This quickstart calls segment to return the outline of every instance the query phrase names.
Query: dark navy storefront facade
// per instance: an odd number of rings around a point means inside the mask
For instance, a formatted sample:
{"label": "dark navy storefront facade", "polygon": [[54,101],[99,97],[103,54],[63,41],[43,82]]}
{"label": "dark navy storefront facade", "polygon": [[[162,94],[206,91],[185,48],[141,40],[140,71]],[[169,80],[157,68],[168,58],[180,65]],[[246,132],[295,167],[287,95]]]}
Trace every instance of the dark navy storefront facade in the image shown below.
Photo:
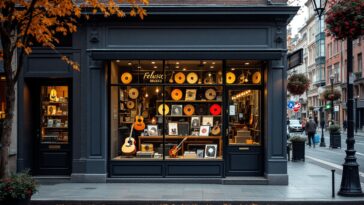
{"label": "dark navy storefront facade", "polygon": [[[69,159],[68,174],[73,181],[90,182],[103,182],[116,180],[133,181],[143,180],[158,181],[167,179],[176,180],[183,178],[198,182],[209,180],[219,182],[232,176],[260,176],[265,178],[267,184],[288,184],[285,128],[286,99],[286,26],[298,8],[283,6],[246,7],[242,6],[151,6],[147,8],[148,16],[142,21],[130,18],[119,20],[97,17],[79,27],[79,31],[73,35],[71,46],[59,47],[59,52],[80,63],[81,71],[73,71],[70,66],[61,61],[59,55],[43,49],[35,49],[32,55],[27,58],[18,87],[18,170],[33,168],[39,164],[36,154],[38,147],[34,145],[34,136],[37,136],[36,106],[38,97],[34,85],[50,82],[66,83],[70,89],[70,129],[71,150],[67,150],[65,159]],[[109,142],[110,128],[108,119],[110,115],[108,89],[108,68],[110,60],[119,60],[140,59],[150,60],[157,59],[175,59],[198,60],[202,59],[237,60],[245,59],[267,61],[268,65],[263,74],[264,83],[263,96],[262,145],[260,148],[251,148],[245,153],[246,149],[232,148],[224,148],[224,160],[198,161],[144,161],[114,162],[110,160]],[[233,167],[238,167],[243,171],[234,173]]]}

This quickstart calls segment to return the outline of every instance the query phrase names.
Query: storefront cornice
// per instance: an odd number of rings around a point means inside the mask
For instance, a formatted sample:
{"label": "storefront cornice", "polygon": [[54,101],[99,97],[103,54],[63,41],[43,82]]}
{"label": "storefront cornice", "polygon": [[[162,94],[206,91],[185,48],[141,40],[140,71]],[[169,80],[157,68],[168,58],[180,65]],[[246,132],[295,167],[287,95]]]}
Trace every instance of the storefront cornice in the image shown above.
{"label": "storefront cornice", "polygon": [[[210,4],[212,5],[151,5],[143,7],[147,10],[148,16],[156,16],[160,15],[167,16],[173,15],[174,16],[178,15],[187,16],[191,15],[208,16],[230,16],[234,17],[239,16],[267,16],[271,17],[273,16],[284,21],[289,22],[296,14],[300,7],[288,6],[262,6],[222,5],[216,5]],[[92,9],[85,9],[83,13],[89,14],[93,16]],[[130,7],[120,7],[123,9],[127,9]],[[100,12],[99,15],[103,15]]]}
{"label": "storefront cornice", "polygon": [[262,50],[242,49],[215,49],[211,48],[207,49],[151,49],[145,48],[147,49],[88,49],[87,51],[93,60],[97,60],[138,59],[143,59],[147,60],[158,59],[163,55],[163,59],[169,60],[174,59],[179,59],[198,60],[203,59],[207,60],[212,59],[220,59],[253,60],[280,60],[283,54],[288,51],[285,49],[266,49]]}

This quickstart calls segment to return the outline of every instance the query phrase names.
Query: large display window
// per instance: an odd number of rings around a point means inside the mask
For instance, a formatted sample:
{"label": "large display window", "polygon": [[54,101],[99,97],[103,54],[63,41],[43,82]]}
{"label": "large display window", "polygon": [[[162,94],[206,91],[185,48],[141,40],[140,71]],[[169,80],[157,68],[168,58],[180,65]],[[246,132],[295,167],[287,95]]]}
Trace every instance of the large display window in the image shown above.
{"label": "large display window", "polygon": [[[223,141],[235,144],[258,145],[260,144],[260,112],[260,89],[254,90],[250,89],[245,91],[238,87],[234,90],[227,89],[227,85],[236,86],[251,85],[260,87],[261,83],[261,69],[260,64],[254,61],[229,61],[224,69],[224,60],[118,60],[111,62],[110,69],[110,132],[111,160],[223,160]],[[224,141],[222,130],[225,114],[229,116],[229,130]],[[241,130],[248,130],[250,138],[241,143],[236,136],[242,132]],[[231,107],[235,106],[234,115],[223,107]],[[224,99],[229,94],[229,101],[224,103]],[[246,92],[243,97],[241,92]],[[240,123],[239,127],[234,125]]]}

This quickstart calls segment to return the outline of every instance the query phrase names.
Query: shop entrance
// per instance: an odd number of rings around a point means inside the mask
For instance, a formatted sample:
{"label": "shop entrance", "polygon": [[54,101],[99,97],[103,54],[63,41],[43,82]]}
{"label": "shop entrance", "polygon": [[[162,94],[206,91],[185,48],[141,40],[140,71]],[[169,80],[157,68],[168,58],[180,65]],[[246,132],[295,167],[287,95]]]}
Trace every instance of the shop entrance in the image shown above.
{"label": "shop entrance", "polygon": [[44,81],[32,86],[32,97],[34,113],[34,122],[32,123],[34,128],[34,147],[33,151],[34,155],[33,172],[36,175],[69,175],[71,172],[71,135],[72,137],[71,128],[71,87],[69,82],[48,82]]}

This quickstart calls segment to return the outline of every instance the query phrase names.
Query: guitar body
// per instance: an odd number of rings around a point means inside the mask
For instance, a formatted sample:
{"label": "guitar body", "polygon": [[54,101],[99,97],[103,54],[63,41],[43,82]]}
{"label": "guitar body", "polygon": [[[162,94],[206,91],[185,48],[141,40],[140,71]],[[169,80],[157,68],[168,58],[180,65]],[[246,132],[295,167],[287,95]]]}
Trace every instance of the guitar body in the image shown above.
{"label": "guitar body", "polygon": [[212,128],[211,133],[213,135],[219,135],[221,133],[221,129],[220,126],[216,125]]}
{"label": "guitar body", "polygon": [[124,143],[121,149],[122,153],[129,155],[131,154],[135,154],[136,150],[136,142],[134,138],[130,137],[126,138]]}
{"label": "guitar body", "polygon": [[176,146],[178,145],[174,145],[169,151],[169,157],[174,158],[178,157],[177,156],[177,152],[178,154],[179,148]]}
{"label": "guitar body", "polygon": [[145,128],[144,118],[141,116],[136,116],[135,119],[134,125],[134,129],[138,131],[143,131]]}

